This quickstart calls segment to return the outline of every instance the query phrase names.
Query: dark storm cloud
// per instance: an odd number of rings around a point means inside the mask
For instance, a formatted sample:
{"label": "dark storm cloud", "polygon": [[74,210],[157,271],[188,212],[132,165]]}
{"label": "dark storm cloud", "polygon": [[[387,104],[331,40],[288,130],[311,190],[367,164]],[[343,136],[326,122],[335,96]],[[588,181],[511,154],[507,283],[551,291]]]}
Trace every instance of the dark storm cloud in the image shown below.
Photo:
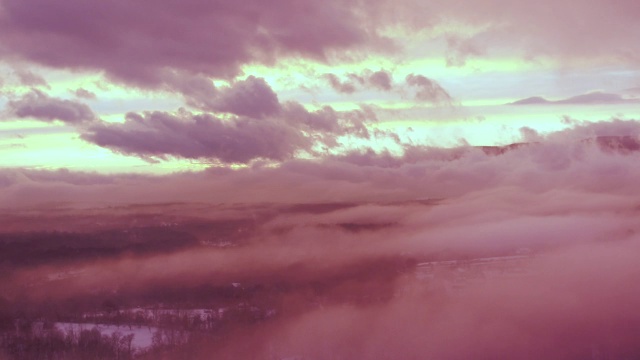
{"label": "dark storm cloud", "polygon": [[32,91],[15,100],[10,100],[7,104],[7,109],[10,115],[20,118],[31,118],[46,122],[52,122],[57,120],[68,124],[75,125],[92,121],[96,119],[96,116],[90,108],[85,104],[69,100],[50,97],[41,91],[32,88]]}

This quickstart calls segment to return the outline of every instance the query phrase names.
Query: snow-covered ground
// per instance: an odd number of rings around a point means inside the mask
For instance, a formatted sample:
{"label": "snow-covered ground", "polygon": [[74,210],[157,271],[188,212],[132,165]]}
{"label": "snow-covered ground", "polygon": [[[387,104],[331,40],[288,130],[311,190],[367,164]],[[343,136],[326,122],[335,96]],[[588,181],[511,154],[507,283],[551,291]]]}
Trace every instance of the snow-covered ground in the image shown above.
{"label": "snow-covered ground", "polygon": [[110,336],[118,331],[123,336],[133,334],[132,346],[137,350],[143,350],[151,347],[152,343],[153,335],[158,329],[154,327],[140,326],[130,326],[126,325],[122,326],[87,323],[74,323],[56,322],[55,327],[62,331],[67,332],[71,331],[78,332],[85,330],[90,330],[96,328],[103,335]]}
{"label": "snow-covered ground", "polygon": [[444,289],[447,294],[454,294],[473,282],[499,278],[520,277],[532,274],[531,273],[527,263],[532,259],[532,255],[513,255],[511,256],[503,256],[458,260],[436,261],[419,263],[416,267],[415,275],[418,280],[426,282],[436,288]]}

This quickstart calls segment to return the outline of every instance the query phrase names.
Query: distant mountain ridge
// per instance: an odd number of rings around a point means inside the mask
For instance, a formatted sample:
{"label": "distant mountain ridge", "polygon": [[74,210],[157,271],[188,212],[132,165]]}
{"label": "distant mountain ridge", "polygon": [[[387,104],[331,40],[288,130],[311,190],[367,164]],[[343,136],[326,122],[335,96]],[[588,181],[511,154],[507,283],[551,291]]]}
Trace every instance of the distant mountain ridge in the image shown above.
{"label": "distant mountain ridge", "polygon": [[[613,136],[598,136],[581,140],[580,143],[589,144],[596,144],[603,152],[615,152],[623,154],[640,151],[640,139],[632,136]],[[486,154],[493,156],[501,155],[513,150],[526,146],[530,146],[540,144],[536,142],[524,142],[498,146],[475,146]]]}
{"label": "distant mountain ridge", "polygon": [[638,87],[634,87],[625,89],[626,94],[627,93],[634,94],[640,94],[640,86]]}
{"label": "distant mountain ridge", "polygon": [[557,104],[580,105],[610,104],[623,103],[639,103],[640,100],[636,99],[628,99],[619,94],[599,92],[594,92],[592,93],[584,94],[571,97],[565,99],[552,101],[540,96],[536,96],[523,99],[506,104],[509,105],[553,105]]}

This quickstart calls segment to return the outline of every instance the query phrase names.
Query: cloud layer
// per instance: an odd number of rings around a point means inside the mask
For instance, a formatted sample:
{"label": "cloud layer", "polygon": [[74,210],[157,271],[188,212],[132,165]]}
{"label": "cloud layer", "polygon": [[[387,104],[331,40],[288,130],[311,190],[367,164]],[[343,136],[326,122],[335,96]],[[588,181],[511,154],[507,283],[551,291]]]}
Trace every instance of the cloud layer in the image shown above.
{"label": "cloud layer", "polygon": [[[129,229],[173,222],[187,230],[192,223],[196,239],[209,239],[215,233],[202,230],[207,221],[240,222],[252,230],[234,247],[199,247],[163,254],[116,257],[17,269],[0,286],[7,299],[28,303],[77,301],[98,295],[134,298],[158,289],[183,292],[203,286],[230,286],[231,282],[260,290],[258,299],[278,308],[279,316],[254,326],[238,322],[222,343],[209,340],[189,344],[196,357],[261,358],[294,356],[324,359],[340,357],[365,359],[442,357],[451,359],[536,358],[581,359],[596,353],[614,357],[637,356],[636,331],[640,328],[637,254],[640,245],[637,188],[639,152],[612,146],[610,142],[582,141],[587,136],[626,136],[638,139],[640,127],[635,120],[575,124],[568,130],[536,137],[538,141],[493,154],[471,146],[458,149],[410,149],[401,157],[379,155],[336,157],[322,161],[290,160],[275,168],[257,165],[240,170],[218,169],[162,177],[85,174],[66,171],[2,171],[0,200],[7,210],[0,217],[8,230],[19,232],[29,228],[36,215],[41,229],[84,233],[123,225]],[[476,277],[472,266],[434,272],[432,281],[418,276],[416,262],[486,258],[515,254],[522,247],[535,255],[523,259],[512,274],[500,267]],[[48,275],[73,271],[74,276],[53,282]],[[450,289],[462,272],[467,280]]]}

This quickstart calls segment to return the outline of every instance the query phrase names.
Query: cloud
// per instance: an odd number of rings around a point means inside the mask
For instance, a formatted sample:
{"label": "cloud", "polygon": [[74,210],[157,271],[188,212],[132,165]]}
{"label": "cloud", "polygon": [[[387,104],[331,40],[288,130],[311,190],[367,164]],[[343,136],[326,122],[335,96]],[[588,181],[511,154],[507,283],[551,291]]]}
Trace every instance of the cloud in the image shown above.
{"label": "cloud", "polygon": [[391,73],[385,70],[372,71],[368,69],[359,74],[353,73],[346,73],[346,80],[341,80],[337,75],[329,73],[323,75],[323,77],[336,92],[347,94],[351,94],[357,91],[361,88],[372,88],[384,91],[391,91],[393,86],[392,82],[393,82]]}
{"label": "cloud", "polygon": [[638,120],[627,120],[614,118],[608,121],[591,122],[585,121],[578,121],[574,120],[570,128],[548,134],[547,138],[557,141],[576,140],[583,140],[596,137],[608,137],[610,136],[640,138],[640,128]]}
{"label": "cloud", "polygon": [[175,115],[161,112],[153,112],[142,114],[128,113],[125,118],[125,122],[121,124],[106,124],[95,125],[82,135],[83,139],[100,146],[108,148],[120,153],[139,156],[148,159],[158,158],[163,159],[169,156],[191,159],[208,158],[215,158],[227,163],[245,163],[257,158],[281,161],[292,157],[297,150],[310,148],[310,141],[295,129],[282,123],[243,118],[227,121],[207,114],[199,115],[186,112]]}
{"label": "cloud", "polygon": [[338,77],[334,74],[327,73],[323,76],[329,83],[334,90],[340,93],[350,94],[355,92],[356,88],[354,84],[349,82],[341,82]]}
{"label": "cloud", "polygon": [[446,40],[448,48],[446,59],[447,66],[461,67],[465,65],[469,57],[476,57],[484,55],[483,49],[474,42],[474,39],[462,38],[457,35],[449,35]]}
{"label": "cloud", "polygon": [[39,75],[32,72],[32,71],[21,69],[15,69],[14,73],[18,79],[19,83],[22,85],[30,87],[41,86],[49,88],[49,86],[45,79]]}
{"label": "cloud", "polygon": [[87,105],[70,100],[61,99],[50,97],[42,91],[32,88],[31,92],[27,93],[17,100],[10,100],[7,104],[7,110],[11,116],[19,118],[32,118],[40,121],[49,122],[60,121],[67,124],[73,125],[77,125],[94,121],[97,117]]}
{"label": "cloud", "polygon": [[450,66],[462,66],[469,57],[498,57],[517,58],[529,61],[548,61],[551,65],[569,69],[573,66],[596,66],[604,64],[623,64],[637,68],[640,47],[634,39],[640,32],[640,26],[633,20],[640,12],[637,4],[632,0],[615,1],[597,0],[584,7],[580,1],[524,1],[514,4],[506,0],[482,0],[469,3],[464,0],[441,2],[423,2],[416,0],[405,0],[393,3],[379,2],[376,20],[381,22],[394,23],[411,34],[425,32],[430,35],[440,36],[440,40],[447,45],[442,55]]}
{"label": "cloud", "polygon": [[[362,105],[359,110],[339,112],[327,105],[311,112],[298,102],[291,101],[280,103],[277,95],[264,79],[250,76],[243,80],[235,81],[228,87],[215,88],[208,79],[206,85],[197,81],[184,83],[194,105],[207,111],[199,114],[181,108],[176,114],[165,112],[127,113],[124,123],[97,123],[90,127],[82,130],[81,139],[123,154],[138,156],[149,161],[165,160],[170,157],[191,159],[217,160],[227,163],[247,163],[258,159],[278,161],[288,160],[303,152],[313,155],[319,155],[317,146],[323,146],[325,151],[341,145],[340,137],[350,137],[370,139],[371,135],[368,125],[377,121],[374,108]],[[377,137],[389,136],[385,131],[375,131]],[[211,93],[209,97],[201,97],[206,93]]]}
{"label": "cloud", "polygon": [[389,91],[392,87],[392,77],[390,72],[383,70],[379,70],[368,74],[368,81],[372,86],[381,90]]}
{"label": "cloud", "polygon": [[79,88],[72,92],[78,98],[90,100],[94,100],[98,98],[97,97],[96,94],[90,91],[83,88]]}
{"label": "cloud", "polygon": [[289,0],[251,1],[231,5],[190,0],[182,3],[173,0],[130,2],[121,0],[98,4],[74,0],[52,3],[35,0],[20,1],[3,0],[0,24],[0,43],[4,54],[10,54],[13,59],[30,61],[51,67],[84,70],[104,71],[113,79],[145,87],[156,87],[164,84],[163,73],[174,71],[184,75],[201,75],[218,78],[232,78],[239,74],[242,64],[258,62],[273,63],[279,56],[300,56],[322,61],[330,51],[370,44],[378,37],[375,31],[359,25],[359,13],[367,8],[348,1],[334,1],[322,4],[312,1],[293,1]]}
{"label": "cloud", "polygon": [[413,97],[416,101],[434,104],[447,103],[451,103],[452,98],[437,82],[422,75],[408,74],[405,79],[407,85],[417,89]]}
{"label": "cloud", "polygon": [[242,80],[233,81],[229,86],[217,88],[209,78],[202,76],[193,76],[172,72],[165,72],[163,75],[166,82],[171,85],[165,90],[176,91],[182,95],[189,106],[202,110],[259,118],[269,115],[273,115],[280,111],[280,105],[277,95],[263,78],[249,76]]}
{"label": "cloud", "polygon": [[232,113],[241,116],[246,116],[254,118],[260,118],[277,114],[281,109],[277,95],[266,82],[264,79],[250,76],[246,79],[235,83],[231,86],[222,90],[215,100],[215,110],[222,112]]}
{"label": "cloud", "polygon": [[[127,113],[124,123],[106,123],[96,124],[83,131],[81,137],[87,141],[123,154],[138,156],[149,161],[163,160],[169,157],[218,160],[227,163],[247,163],[259,159],[281,161],[291,159],[300,152],[315,153],[314,145],[322,144],[331,148],[339,145],[338,137],[346,135],[368,139],[369,133],[365,124],[375,120],[374,114],[366,109],[340,113],[329,107],[310,112],[301,105],[294,102],[279,104],[275,95],[262,80],[250,79],[225,91],[216,104],[222,110],[239,113],[238,116],[224,119],[208,113],[196,114],[183,109],[174,114],[166,112]],[[240,116],[244,114],[256,117]]]}
{"label": "cloud", "polygon": [[242,80],[233,81],[229,86],[216,87],[209,78],[202,76],[190,76],[172,72],[168,72],[163,75],[166,82],[171,85],[165,90],[176,91],[182,95],[189,106],[202,110],[221,113],[227,113],[255,118],[260,118],[278,113],[282,109],[277,95],[264,79],[250,76]]}

